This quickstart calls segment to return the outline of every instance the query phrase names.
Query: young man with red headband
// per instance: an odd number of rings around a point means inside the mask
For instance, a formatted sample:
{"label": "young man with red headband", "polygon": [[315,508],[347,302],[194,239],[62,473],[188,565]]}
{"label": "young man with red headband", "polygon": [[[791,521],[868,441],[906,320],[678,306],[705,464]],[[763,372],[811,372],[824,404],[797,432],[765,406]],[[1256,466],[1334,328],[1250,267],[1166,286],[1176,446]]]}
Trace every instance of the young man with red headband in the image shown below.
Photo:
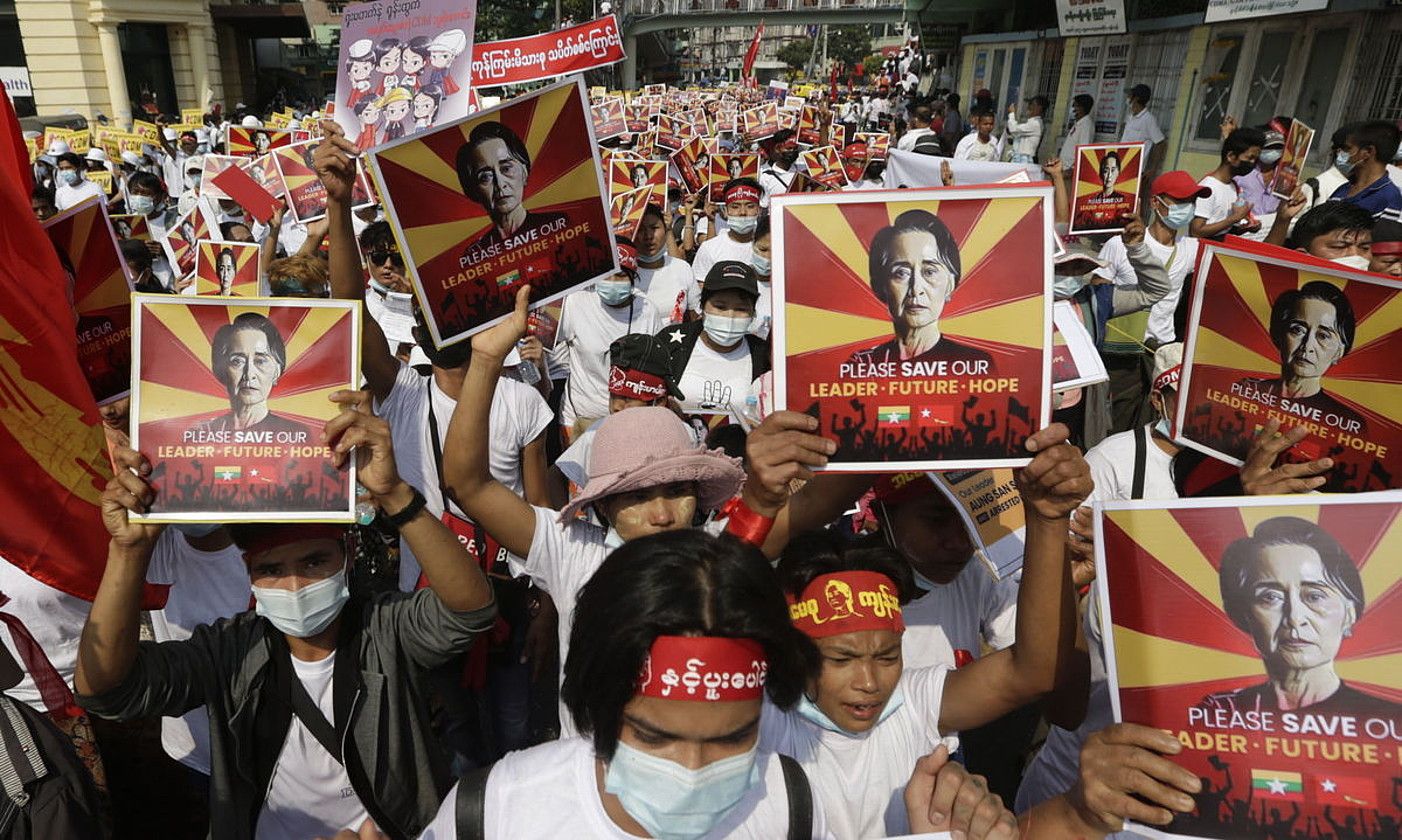
{"label": "young man with red headband", "polygon": [[917,760],[954,732],[982,726],[1051,692],[1072,673],[1076,617],[1070,571],[1063,555],[1069,516],[1091,491],[1090,471],[1078,449],[1066,442],[1067,427],[1054,423],[1026,441],[1034,460],[1017,475],[1027,518],[1026,545],[1014,644],[953,671],[945,666],[903,670],[901,649],[905,623],[901,609],[913,589],[909,566],[888,547],[871,544],[845,547],[834,541],[789,548],[779,566],[794,624],[815,642],[823,665],[794,711],[768,710],[760,731],[762,745],[800,760],[814,784],[838,840],[906,834],[910,829],[904,809],[892,806]]}
{"label": "young man with red headband", "polygon": [[417,553],[430,588],[352,601],[347,584],[346,527],[329,525],[241,525],[232,530],[247,563],[256,609],[197,629],[189,640],[139,644],[139,598],[153,547],[164,526],[130,519],[127,512],[146,512],[153,498],[148,460],[128,448],[117,450],[118,472],[103,494],[103,517],[112,538],[104,574],[80,643],[75,683],[79,702],[98,716],[120,720],[181,714],[203,703],[210,721],[212,839],[323,837],[371,821],[392,838],[414,837],[430,819],[448,782],[447,767],[434,743],[421,687],[424,673],[466,650],[475,635],[491,627],[497,609],[484,574],[450,530],[426,511],[423,495],[398,477],[387,423],[370,413],[368,393],[341,391],[331,396],[344,410],[325,425],[325,438],[339,467],[355,456],[360,482]]}
{"label": "young man with red headband", "polygon": [[761,170],[758,185],[763,193],[759,203],[761,207],[768,208],[772,196],[788,192],[792,184],[795,172],[794,168],[799,154],[796,132],[792,129],[782,129],[771,137],[765,148],[769,161]]}
{"label": "young man with red headband", "polygon": [[750,178],[738,178],[727,183],[723,192],[723,213],[727,223],[727,228],[724,233],[706,240],[698,249],[692,261],[692,277],[704,290],[704,284],[712,267],[719,262],[730,260],[750,264],[752,255],[754,236],[761,212],[762,193],[758,183]]}
{"label": "young man with red headband", "polygon": [[1380,219],[1373,228],[1368,271],[1402,278],[1402,221],[1391,219]]}

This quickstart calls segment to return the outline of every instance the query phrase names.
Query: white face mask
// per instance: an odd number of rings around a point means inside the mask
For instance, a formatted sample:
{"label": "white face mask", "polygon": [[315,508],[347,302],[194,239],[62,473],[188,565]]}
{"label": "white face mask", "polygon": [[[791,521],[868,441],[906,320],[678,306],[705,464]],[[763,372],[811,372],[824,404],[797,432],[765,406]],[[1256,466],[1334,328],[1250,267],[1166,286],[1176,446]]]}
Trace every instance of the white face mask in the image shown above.
{"label": "white face mask", "polygon": [[339,571],[327,578],[292,591],[253,585],[252,590],[256,605],[256,613],[270,621],[281,633],[298,638],[307,638],[321,632],[337,617],[349,598],[346,570],[344,565]]}
{"label": "white face mask", "polygon": [[605,776],[605,790],[617,796],[624,808],[656,840],[695,840],[709,833],[760,779],[757,761],[757,743],[746,752],[717,761],[695,770],[633,748],[619,740]]}
{"label": "white face mask", "polygon": [[1361,271],[1367,271],[1370,263],[1370,258],[1355,254],[1331,259],[1331,261],[1349,268]]}
{"label": "white face mask", "polygon": [[744,236],[753,233],[757,226],[758,222],[758,216],[744,216],[740,217],[727,217],[727,227],[738,235]]}
{"label": "white face mask", "polygon": [[706,333],[717,345],[728,348],[738,343],[748,332],[754,320],[753,316],[745,316],[731,317],[708,313],[704,315],[703,328]]}

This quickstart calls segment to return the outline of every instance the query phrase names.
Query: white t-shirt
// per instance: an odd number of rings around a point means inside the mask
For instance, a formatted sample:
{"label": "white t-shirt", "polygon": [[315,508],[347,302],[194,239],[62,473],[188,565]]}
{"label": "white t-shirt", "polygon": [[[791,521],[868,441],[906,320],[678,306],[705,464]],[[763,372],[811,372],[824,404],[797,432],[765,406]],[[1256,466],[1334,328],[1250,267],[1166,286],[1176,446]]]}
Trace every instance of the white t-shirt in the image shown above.
{"label": "white t-shirt", "polygon": [[943,741],[954,751],[958,739],[943,738],[937,729],[948,668],[939,667],[917,669],[905,668],[897,685],[905,700],[891,715],[868,731],[857,735],[830,731],[816,726],[793,711],[783,712],[766,701],[761,721],[760,748],[798,759],[808,776],[816,799],[823,803],[829,827],[839,840],[893,836],[910,833],[902,794],[917,760]]}
{"label": "white t-shirt", "polygon": [[[1094,484],[1091,500],[1115,500],[1130,499],[1132,495],[1135,454],[1135,435],[1141,433],[1140,428],[1108,436],[1087,452],[1085,458],[1089,465]],[[1171,475],[1172,456],[1165,452],[1151,438],[1146,449],[1144,489],[1142,499],[1174,499],[1178,497]]]}
{"label": "white t-shirt", "polygon": [[1136,114],[1126,114],[1121,140],[1128,143],[1139,142],[1146,143],[1145,151],[1146,159],[1154,144],[1163,142],[1165,137],[1155,117],[1147,107]]}
{"label": "white t-shirt", "polygon": [[996,161],[998,157],[998,143],[992,136],[987,143],[980,141],[976,132],[972,132],[960,139],[952,158],[975,161]]}
{"label": "white t-shirt", "polygon": [[[1152,236],[1146,235],[1144,240],[1153,256],[1166,267],[1170,286],[1168,294],[1151,308],[1144,338],[1157,340],[1160,344],[1175,341],[1174,318],[1185,279],[1196,264],[1199,240],[1190,236],[1179,236],[1174,245],[1164,245]],[[1122,237],[1115,236],[1105,242],[1098,257],[1106,263],[1105,267],[1096,269],[1096,274],[1114,281],[1117,287],[1132,287],[1138,285],[1138,278],[1130,261]]]}
{"label": "white t-shirt", "polygon": [[897,144],[897,150],[912,151],[917,141],[923,136],[930,135],[934,133],[929,127],[919,127],[911,129],[902,135]]}
{"label": "white t-shirt", "polygon": [[[592,840],[638,840],[620,828],[606,814],[599,794],[594,750],[590,739],[567,738],[509,754],[494,765],[487,784],[484,809],[485,837],[512,840],[520,838],[588,838]],[[761,751],[756,758],[762,778],[702,840],[773,840],[787,836],[789,807],[781,764],[772,753]],[[456,840],[456,785],[448,794],[435,817],[420,836],[420,840]],[[812,838],[830,838],[819,796],[814,797]]]}
{"label": "white t-shirt", "polygon": [[[165,608],[150,613],[154,640],[158,642],[187,640],[198,626],[236,615],[249,609],[251,594],[248,572],[240,549],[234,545],[212,552],[198,550],[174,527],[161,534],[153,551],[146,578],[147,582],[170,585]],[[210,773],[209,748],[209,721],[202,705],[179,717],[162,717],[161,722],[161,744],[170,757],[205,775]]]}
{"label": "white t-shirt", "polygon": [[1208,197],[1195,199],[1195,216],[1202,218],[1210,225],[1223,221],[1232,213],[1233,204],[1238,200],[1238,189],[1234,183],[1225,183],[1210,174],[1200,180],[1199,184],[1208,188],[1212,192]]}
{"label": "white t-shirt", "polygon": [[706,276],[715,264],[722,261],[737,261],[748,265],[752,263],[753,241],[737,242],[725,231],[702,243],[698,248],[691,265],[693,278],[698,288],[698,303],[695,311],[700,311],[699,298],[699,291],[704,289]]}
{"label": "white t-shirt", "polygon": [[1094,119],[1088,114],[1074,122],[1065,139],[1060,149],[1060,159],[1064,168],[1075,168],[1075,150],[1077,146],[1091,143],[1094,136]]}
{"label": "white t-shirt", "polygon": [[699,287],[692,275],[691,265],[684,260],[664,254],[662,266],[655,268],[648,268],[640,265],[634,288],[648,299],[657,310],[664,326],[682,322],[688,310],[699,311]]}
{"label": "white t-shirt", "polygon": [[902,656],[905,669],[956,665],[955,650],[964,650],[973,658],[979,658],[984,640],[994,651],[1011,647],[1015,638],[1016,609],[1019,580],[1017,575],[997,580],[977,557],[971,559],[950,584],[938,585],[917,576],[917,584],[928,592],[904,606],[902,614],[907,627],[902,637]]}
{"label": "white t-shirt", "polygon": [[76,206],[84,201],[94,197],[105,198],[105,194],[102,188],[96,183],[84,178],[75,186],[70,186],[66,183],[59,180],[55,189],[55,207],[61,212]]}
{"label": "white t-shirt", "polygon": [[[420,376],[410,365],[402,365],[389,395],[375,409],[389,423],[397,467],[402,478],[424,495],[428,509],[435,518],[440,518],[445,510],[429,434],[429,396],[430,392],[441,450],[457,401],[443,392],[431,376]],[[493,478],[519,495],[524,493],[519,452],[549,427],[553,419],[548,405],[535,388],[505,376],[498,378],[489,415],[489,468]],[[401,542],[400,573],[400,591],[412,591],[422,569],[406,540]],[[464,517],[462,510],[453,505],[453,512]]]}
{"label": "white t-shirt", "polygon": [[781,168],[776,165],[769,164],[762,167],[759,176],[758,181],[762,189],[761,200],[761,207],[768,207],[772,196],[787,193],[791,186],[797,169],[797,165],[787,170]]}
{"label": "white t-shirt", "polygon": [[657,309],[646,297],[635,293],[629,306],[615,307],[605,305],[595,290],[591,287],[570,294],[565,298],[560,317],[555,347],[551,352],[552,359],[568,377],[560,409],[560,423],[570,427],[580,418],[600,418],[608,414],[607,384],[609,365],[608,350],[613,341],[629,333],[654,334],[664,325]]}
{"label": "white t-shirt", "polygon": [[[92,604],[29,576],[18,567],[0,557],[0,591],[10,599],[0,611],[18,617],[46,655],[63,681],[72,688],[79,640]],[[39,712],[46,711],[39,691],[6,627],[0,624],[0,636],[23,673],[20,683],[4,692],[8,697],[26,703]]]}
{"label": "white t-shirt", "polygon": [[[369,815],[353,789],[346,770],[317,740],[297,716],[293,715],[285,741],[279,754],[257,823],[256,836],[261,840],[294,840],[333,835],[342,829],[357,830]],[[321,660],[307,663],[291,656],[294,673],[329,722],[334,720],[332,690],[335,652]]]}
{"label": "white t-shirt", "polygon": [[679,381],[679,388],[685,398],[680,403],[684,412],[730,413],[732,408],[742,409],[753,377],[753,365],[748,342],[742,339],[735,347],[723,352],[712,351],[703,338],[698,339]]}

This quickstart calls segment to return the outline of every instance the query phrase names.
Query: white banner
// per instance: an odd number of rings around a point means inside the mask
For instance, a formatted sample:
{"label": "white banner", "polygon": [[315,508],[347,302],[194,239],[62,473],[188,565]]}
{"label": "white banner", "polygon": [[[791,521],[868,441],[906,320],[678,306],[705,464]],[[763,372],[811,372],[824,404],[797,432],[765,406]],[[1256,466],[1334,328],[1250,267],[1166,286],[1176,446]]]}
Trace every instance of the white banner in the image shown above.
{"label": "white banner", "polygon": [[1289,14],[1304,12],[1325,10],[1328,6],[1328,0],[1209,0],[1205,18],[1206,23],[1229,21],[1238,19]]}
{"label": "white banner", "polygon": [[1057,0],[1057,6],[1059,31],[1062,36],[1108,34],[1120,34],[1126,32],[1126,17],[1123,0]]}
{"label": "white banner", "polygon": [[3,82],[4,89],[11,99],[26,97],[32,97],[33,93],[28,70],[26,66],[2,66],[0,70],[0,82]]}
{"label": "white banner", "polygon": [[1046,180],[1039,166],[1009,163],[961,160],[892,149],[889,153],[882,184],[889,189],[935,187],[943,186],[941,175],[941,164],[946,162],[950,165],[956,186],[997,183],[1020,173],[1026,173],[1032,181]]}

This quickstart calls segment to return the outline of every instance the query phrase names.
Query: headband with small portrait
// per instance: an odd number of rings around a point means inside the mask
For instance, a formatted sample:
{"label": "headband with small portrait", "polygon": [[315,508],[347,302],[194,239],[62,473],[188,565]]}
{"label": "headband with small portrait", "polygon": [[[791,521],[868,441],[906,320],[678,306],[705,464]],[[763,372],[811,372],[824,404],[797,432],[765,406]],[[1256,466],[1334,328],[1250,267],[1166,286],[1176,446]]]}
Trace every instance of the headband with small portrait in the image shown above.
{"label": "headband with small portrait", "polygon": [[760,202],[760,191],[748,184],[733,184],[724,192],[724,202],[728,204],[737,201],[747,201]]}
{"label": "headband with small portrait", "polygon": [[750,639],[704,636],[658,636],[654,640],[638,678],[636,693],[640,696],[671,700],[700,701],[739,701],[761,699],[769,665],[761,645]]}
{"label": "headband with small portrait", "polygon": [[1164,371],[1153,380],[1151,388],[1152,391],[1161,391],[1166,388],[1170,388],[1177,390],[1181,374],[1182,368],[1181,364],[1170,368]]}
{"label": "headband with small portrait", "polygon": [[818,576],[807,584],[800,596],[789,604],[791,620],[796,628],[811,638],[820,638],[867,630],[885,630],[900,634],[905,628],[897,588],[892,580],[884,574],[868,571],[845,571]]}

